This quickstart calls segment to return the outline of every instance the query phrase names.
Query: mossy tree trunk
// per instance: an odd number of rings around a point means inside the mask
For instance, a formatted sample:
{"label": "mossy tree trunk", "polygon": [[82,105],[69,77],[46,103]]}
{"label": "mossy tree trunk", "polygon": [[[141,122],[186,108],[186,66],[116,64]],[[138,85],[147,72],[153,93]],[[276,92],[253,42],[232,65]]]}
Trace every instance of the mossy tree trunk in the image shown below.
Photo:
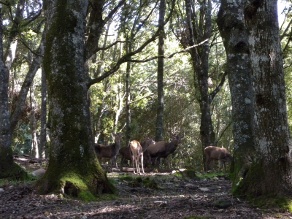
{"label": "mossy tree trunk", "polygon": [[255,109],[254,120],[254,131],[256,151],[257,156],[246,175],[241,187],[239,187],[239,193],[257,195],[280,193],[286,194],[291,193],[291,188],[292,184],[291,177],[291,162],[289,154],[289,134],[286,105],[285,86],[282,55],[280,43],[280,38],[277,13],[277,0],[264,0],[262,1],[246,1],[244,6],[245,22],[247,25],[249,33],[249,44],[251,60],[251,65],[253,72],[254,98]]}
{"label": "mossy tree trunk", "polygon": [[220,33],[222,37],[227,56],[227,66],[226,70],[228,74],[232,105],[234,148],[234,160],[232,172],[232,176],[234,188],[250,166],[251,161],[255,159],[255,148],[253,134],[253,120],[254,102],[253,98],[254,94],[252,84],[252,71],[249,53],[248,38],[248,32],[245,26],[244,17],[242,8],[244,3],[241,0],[230,2],[226,0],[222,0],[220,9],[218,15],[217,21]]}
{"label": "mossy tree trunk", "polygon": [[234,119],[234,125],[235,157],[233,173],[233,180],[234,194],[255,197],[263,195],[277,195],[282,194],[286,195],[291,193],[291,159],[289,156],[289,139],[286,106],[285,87],[277,15],[277,0],[272,0],[256,1],[252,2],[239,0],[235,2],[227,1],[223,0],[218,17],[218,23],[222,37],[223,37],[228,59],[228,67]]}
{"label": "mossy tree trunk", "polygon": [[86,194],[96,195],[105,192],[113,192],[113,187],[107,179],[105,174],[99,164],[92,147],[93,141],[92,132],[90,123],[89,102],[87,92],[88,73],[85,68],[85,54],[84,43],[85,21],[88,4],[86,0],[79,1],[71,0],[67,1],[59,0],[55,0],[46,5],[47,15],[47,35],[44,62],[45,71],[47,75],[48,87],[49,113],[50,117],[49,124],[51,141],[51,145],[49,153],[49,164],[45,175],[37,184],[38,188],[41,193],[59,192],[74,196],[81,197]]}
{"label": "mossy tree trunk", "polygon": [[24,170],[16,164],[14,163],[11,145],[12,139],[12,132],[10,120],[9,104],[8,97],[9,76],[9,72],[4,62],[3,51],[3,43],[2,14],[2,8],[0,8],[0,178],[22,179],[26,177],[26,174]]}

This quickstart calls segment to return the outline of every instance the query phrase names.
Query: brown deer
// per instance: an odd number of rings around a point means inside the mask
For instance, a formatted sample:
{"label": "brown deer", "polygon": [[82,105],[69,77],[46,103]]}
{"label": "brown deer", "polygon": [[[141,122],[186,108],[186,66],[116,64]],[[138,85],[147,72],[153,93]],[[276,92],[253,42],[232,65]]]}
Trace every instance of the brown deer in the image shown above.
{"label": "brown deer", "polygon": [[97,157],[101,160],[101,158],[109,158],[111,161],[111,171],[114,164],[117,169],[118,167],[116,160],[116,157],[120,149],[122,134],[120,133],[115,133],[117,134],[112,134],[115,140],[114,139],[114,143],[107,145],[95,144],[94,146]]}
{"label": "brown deer", "polygon": [[[125,162],[126,161],[132,161],[132,154],[129,145],[128,146],[120,148],[119,153],[119,154],[121,158],[121,163],[120,167],[122,171],[122,166]],[[148,137],[141,142],[142,149],[143,148],[144,166],[150,163],[150,160],[149,155],[146,150],[149,145],[154,143],[156,142],[152,139]]]}
{"label": "brown deer", "polygon": [[141,165],[143,174],[145,173],[144,169],[143,160],[143,149],[140,143],[136,140],[132,140],[129,144],[129,147],[131,151],[132,156],[133,172],[139,174],[140,174],[140,163]]}
{"label": "brown deer", "polygon": [[170,154],[174,153],[180,143],[183,136],[177,135],[173,135],[171,142],[159,141],[149,145],[146,151],[148,152],[152,160],[152,164],[156,165],[156,163],[159,167],[160,162],[160,158],[167,158],[169,155]]}
{"label": "brown deer", "polygon": [[227,162],[231,162],[232,161],[232,157],[230,153],[226,148],[222,148],[214,146],[208,146],[204,149],[204,153],[206,158],[206,170],[208,170],[210,169],[210,165],[211,161],[216,160],[218,160],[222,164],[224,168],[225,173],[226,171],[226,167],[225,163]]}

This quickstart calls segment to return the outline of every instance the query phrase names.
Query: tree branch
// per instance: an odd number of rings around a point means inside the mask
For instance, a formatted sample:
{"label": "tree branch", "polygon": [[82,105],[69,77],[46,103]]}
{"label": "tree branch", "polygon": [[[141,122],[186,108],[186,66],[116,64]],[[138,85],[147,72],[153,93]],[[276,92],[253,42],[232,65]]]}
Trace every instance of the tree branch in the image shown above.
{"label": "tree branch", "polygon": [[218,86],[210,93],[209,97],[209,101],[212,102],[217,93],[219,92],[225,81],[226,75],[227,75],[227,71],[226,70],[222,76],[221,80]]}

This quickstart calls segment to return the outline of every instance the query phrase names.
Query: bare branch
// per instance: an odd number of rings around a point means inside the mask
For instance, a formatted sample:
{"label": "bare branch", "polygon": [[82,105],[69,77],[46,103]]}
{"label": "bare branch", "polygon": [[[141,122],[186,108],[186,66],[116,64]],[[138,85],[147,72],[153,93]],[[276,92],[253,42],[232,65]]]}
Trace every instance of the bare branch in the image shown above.
{"label": "bare branch", "polygon": [[[207,39],[197,44],[186,48],[186,49],[176,52],[173,53],[167,56],[163,56],[166,59],[174,58],[172,57],[175,56],[177,54],[188,52],[188,50],[193,49],[191,48],[197,47],[203,44],[209,40]],[[149,58],[141,60],[134,60],[132,59],[129,61],[137,63],[147,62],[152,60],[157,59],[162,56],[154,56],[154,57]]]}
{"label": "bare branch", "polygon": [[221,80],[218,86],[210,93],[209,98],[210,102],[212,102],[212,101],[216,95],[220,90],[223,85],[224,84],[227,73],[227,70],[222,76]]}

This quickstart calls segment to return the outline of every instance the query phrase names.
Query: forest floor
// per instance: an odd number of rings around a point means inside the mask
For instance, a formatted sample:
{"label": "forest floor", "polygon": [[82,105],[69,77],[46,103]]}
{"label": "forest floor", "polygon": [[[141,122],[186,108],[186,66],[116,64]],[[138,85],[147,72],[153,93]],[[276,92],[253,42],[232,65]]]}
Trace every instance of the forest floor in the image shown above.
{"label": "forest floor", "polygon": [[40,195],[36,194],[33,188],[33,183],[23,183],[15,184],[7,183],[0,186],[0,219],[19,218],[49,218],[53,219],[76,218],[84,219],[91,218],[114,218],[127,219],[129,218],[170,219],[213,218],[262,218],[266,219],[271,218],[292,218],[292,214],[280,210],[275,208],[271,209],[261,209],[254,207],[243,200],[232,196],[231,191],[231,182],[223,176],[206,179],[202,179],[180,171],[165,172],[155,173],[151,172],[140,176],[135,175],[129,172],[121,172],[117,170],[108,174],[109,179],[113,182],[117,189],[117,195],[114,199],[97,201],[84,203],[80,201],[66,198],[62,198],[56,195]]}

